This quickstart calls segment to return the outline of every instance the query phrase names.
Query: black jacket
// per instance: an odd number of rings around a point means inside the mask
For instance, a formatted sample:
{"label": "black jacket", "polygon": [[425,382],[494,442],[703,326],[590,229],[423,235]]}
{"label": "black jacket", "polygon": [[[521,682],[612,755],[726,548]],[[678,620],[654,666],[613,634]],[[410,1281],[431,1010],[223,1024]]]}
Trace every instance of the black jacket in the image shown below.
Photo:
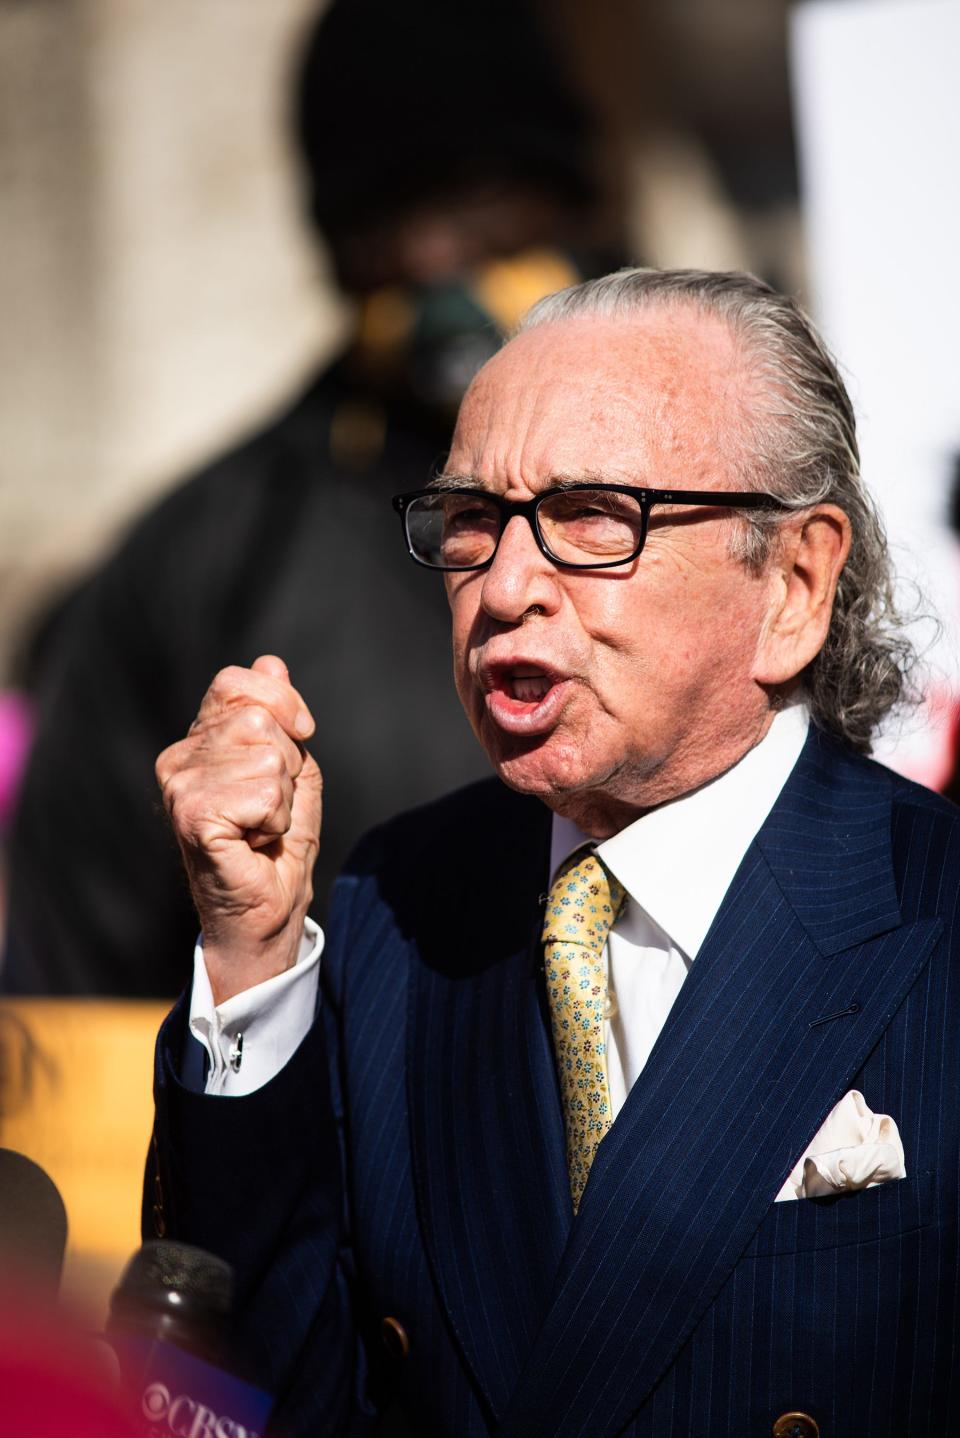
{"label": "black jacket", "polygon": [[249,664],[262,651],[281,654],[318,722],[312,747],[325,777],[324,829],[316,878],[316,911],[321,912],[331,880],[358,836],[379,819],[488,771],[457,702],[450,676],[449,623],[441,581],[407,558],[389,496],[424,484],[445,443],[442,435],[405,415],[387,414],[381,453],[362,469],[334,460],[333,452],[364,417],[363,401],[337,367],[320,378],[282,419],[176,490],[138,524],[118,550],[68,604],[56,622],[39,674],[39,729],[11,841],[8,947],[0,981],[8,992],[165,996],[177,993],[187,978],[197,926],[172,837],[162,813],[152,767],[160,750],[184,735],[216,670],[229,663]]}

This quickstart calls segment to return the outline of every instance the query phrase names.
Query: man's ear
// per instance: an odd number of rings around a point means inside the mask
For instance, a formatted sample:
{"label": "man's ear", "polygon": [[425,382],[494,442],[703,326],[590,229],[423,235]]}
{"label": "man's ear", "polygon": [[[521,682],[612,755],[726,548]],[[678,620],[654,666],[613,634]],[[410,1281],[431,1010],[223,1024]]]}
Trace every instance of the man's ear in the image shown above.
{"label": "man's ear", "polygon": [[782,685],[797,677],[823,647],[828,631],[837,584],[851,544],[851,526],[847,515],[836,505],[819,505],[782,523],[768,566],[770,589],[770,607],[758,648],[752,677],[765,685]]}

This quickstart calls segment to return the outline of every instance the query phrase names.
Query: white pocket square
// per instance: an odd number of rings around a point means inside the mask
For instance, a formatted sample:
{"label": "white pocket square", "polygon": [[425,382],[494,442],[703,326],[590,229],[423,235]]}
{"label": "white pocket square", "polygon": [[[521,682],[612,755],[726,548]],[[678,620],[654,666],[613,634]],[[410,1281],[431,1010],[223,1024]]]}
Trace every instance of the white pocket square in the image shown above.
{"label": "white pocket square", "polygon": [[776,1202],[829,1196],[842,1192],[850,1192],[906,1176],[903,1147],[895,1121],[889,1116],[872,1112],[859,1091],[849,1091],[830,1113],[821,1128],[796,1164],[776,1197]]}

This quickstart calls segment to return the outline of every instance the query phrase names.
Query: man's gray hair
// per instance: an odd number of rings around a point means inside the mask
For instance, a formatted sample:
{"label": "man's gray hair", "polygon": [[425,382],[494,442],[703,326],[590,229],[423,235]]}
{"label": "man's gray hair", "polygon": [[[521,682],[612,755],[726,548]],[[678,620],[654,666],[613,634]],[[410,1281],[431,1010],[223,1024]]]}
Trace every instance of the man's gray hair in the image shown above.
{"label": "man's gray hair", "polygon": [[[909,679],[916,657],[895,604],[893,575],[883,524],[861,478],[853,408],[835,363],[800,305],[746,272],[626,269],[550,295],[535,304],[521,320],[519,331],[576,316],[627,318],[644,309],[684,304],[725,320],[743,344],[745,360],[761,380],[759,404],[745,420],[738,484],[775,494],[795,512],[829,501],[847,513],[853,530],[850,553],[839,583],[825,646],[801,676],[816,723],[867,753],[874,729],[895,704],[909,700]],[[741,515],[735,542],[737,555],[755,571],[765,564],[782,515],[760,511]]]}

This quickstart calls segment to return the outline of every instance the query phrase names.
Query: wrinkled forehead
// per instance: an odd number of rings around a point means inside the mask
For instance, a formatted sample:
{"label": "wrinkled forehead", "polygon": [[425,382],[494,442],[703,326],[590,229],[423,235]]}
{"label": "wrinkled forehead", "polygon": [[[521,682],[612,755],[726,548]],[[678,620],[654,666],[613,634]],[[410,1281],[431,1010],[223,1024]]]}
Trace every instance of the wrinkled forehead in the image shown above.
{"label": "wrinkled forehead", "polygon": [[730,480],[748,401],[741,346],[725,322],[681,305],[660,307],[621,319],[580,316],[539,326],[515,337],[480,371],[464,398],[446,468],[498,489],[541,488],[557,475],[587,473],[625,482],[701,487]]}

